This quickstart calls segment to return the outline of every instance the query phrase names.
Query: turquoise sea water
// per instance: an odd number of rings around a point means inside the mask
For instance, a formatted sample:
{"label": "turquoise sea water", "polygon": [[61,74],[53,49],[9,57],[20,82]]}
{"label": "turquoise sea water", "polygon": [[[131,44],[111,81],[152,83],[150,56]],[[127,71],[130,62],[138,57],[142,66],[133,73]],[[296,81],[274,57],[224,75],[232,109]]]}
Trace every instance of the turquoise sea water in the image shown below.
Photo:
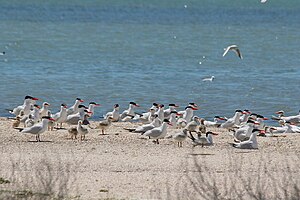
{"label": "turquoise sea water", "polygon": [[[98,117],[110,110],[114,103],[119,103],[124,110],[130,100],[141,104],[141,110],[146,110],[154,101],[165,104],[178,103],[183,110],[186,104],[193,101],[199,104],[201,108],[196,114],[209,119],[216,114],[231,116],[235,109],[248,109],[269,116],[279,109],[284,109],[289,114],[296,114],[300,108],[300,58],[300,0],[270,0],[265,4],[261,4],[259,0],[191,0],[142,1],[134,0],[90,1],[64,1],[54,0],[45,2],[36,0],[18,1],[4,1],[0,0],[0,25],[1,29],[0,52],[5,51],[6,55],[0,56],[0,116],[9,116],[4,108],[12,108],[22,103],[24,96],[29,94],[42,99],[51,103],[52,110],[57,111],[61,103],[73,104],[75,98],[80,97],[87,101],[95,101],[103,105],[95,113]],[[241,60],[232,52],[222,58],[223,48],[231,44],[238,44],[245,59]],[[217,77],[213,83],[202,82],[202,78],[212,76]]]}

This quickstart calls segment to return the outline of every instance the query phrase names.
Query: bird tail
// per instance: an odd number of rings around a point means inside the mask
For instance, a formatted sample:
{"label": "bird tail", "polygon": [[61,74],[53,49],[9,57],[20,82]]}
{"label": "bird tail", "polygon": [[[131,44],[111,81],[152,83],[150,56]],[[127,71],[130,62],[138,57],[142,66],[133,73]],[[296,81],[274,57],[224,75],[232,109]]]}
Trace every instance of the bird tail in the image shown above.
{"label": "bird tail", "polygon": [[272,116],[271,119],[279,121],[280,120],[282,120],[280,118],[276,116]]}
{"label": "bird tail", "polygon": [[21,132],[24,128],[17,127],[13,128],[20,131],[18,132]]}
{"label": "bird tail", "polygon": [[137,129],[131,128],[124,128],[124,130],[126,130],[130,132],[133,132]]}

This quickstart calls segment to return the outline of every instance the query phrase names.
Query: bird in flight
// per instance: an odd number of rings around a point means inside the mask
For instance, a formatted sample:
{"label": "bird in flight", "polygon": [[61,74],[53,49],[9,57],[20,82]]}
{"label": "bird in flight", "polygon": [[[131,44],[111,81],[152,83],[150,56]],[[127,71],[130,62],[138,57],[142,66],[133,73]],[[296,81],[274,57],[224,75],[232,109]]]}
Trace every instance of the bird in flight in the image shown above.
{"label": "bird in flight", "polygon": [[243,59],[242,55],[237,45],[231,45],[226,48],[224,48],[224,52],[225,51],[223,55],[223,58],[230,50],[235,52],[241,60],[242,59]]}
{"label": "bird in flight", "polygon": [[211,82],[216,78],[213,76],[209,77],[211,78],[205,78],[201,80],[203,81],[207,81]]}

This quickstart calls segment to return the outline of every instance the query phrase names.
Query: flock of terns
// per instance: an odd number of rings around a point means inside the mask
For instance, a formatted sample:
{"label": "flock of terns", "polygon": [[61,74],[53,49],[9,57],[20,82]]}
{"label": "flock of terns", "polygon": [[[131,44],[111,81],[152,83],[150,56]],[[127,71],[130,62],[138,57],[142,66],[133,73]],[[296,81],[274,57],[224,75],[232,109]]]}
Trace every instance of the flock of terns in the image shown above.
{"label": "flock of terns", "polygon": [[[93,116],[95,107],[101,105],[94,102],[90,102],[88,107],[83,105],[83,100],[79,98],[76,99],[74,104],[68,108],[66,104],[61,104],[60,112],[52,113],[49,108],[50,104],[46,102],[43,103],[41,108],[36,104],[37,98],[30,96],[26,96],[23,104],[11,110],[7,110],[12,114],[15,115],[12,127],[19,130],[22,133],[29,133],[35,135],[37,141],[41,141],[39,136],[47,130],[60,129],[67,124],[68,131],[72,139],[77,139],[77,136],[84,140],[90,129],[100,129],[103,135],[113,122],[140,122],[142,125],[132,128],[124,128],[125,130],[140,134],[154,140],[155,143],[159,144],[159,140],[165,138],[171,138],[177,142],[179,147],[182,147],[182,142],[187,139],[191,140],[193,146],[204,146],[213,145],[213,136],[218,134],[211,131],[207,131],[207,127],[217,127],[225,129],[232,133],[233,141],[232,146],[237,148],[248,149],[258,149],[257,136],[274,137],[278,137],[280,133],[300,133],[300,110],[298,115],[290,116],[284,116],[284,111],[279,111],[275,113],[279,116],[272,116],[272,119],[278,121],[281,126],[275,127],[266,126],[264,121],[268,119],[259,114],[253,113],[248,110],[236,110],[233,117],[230,118],[215,116],[212,122],[194,115],[194,111],[200,109],[196,103],[189,103],[182,112],[176,110],[179,106],[175,104],[169,104],[167,109],[163,104],[153,103],[147,112],[143,113],[138,113],[134,110],[140,106],[134,102],[130,102],[128,109],[121,112],[118,104],[115,104],[112,111],[107,113],[103,116],[104,120],[97,122],[97,127],[92,127],[88,119]],[[175,133],[167,135],[168,129],[173,129]]]}

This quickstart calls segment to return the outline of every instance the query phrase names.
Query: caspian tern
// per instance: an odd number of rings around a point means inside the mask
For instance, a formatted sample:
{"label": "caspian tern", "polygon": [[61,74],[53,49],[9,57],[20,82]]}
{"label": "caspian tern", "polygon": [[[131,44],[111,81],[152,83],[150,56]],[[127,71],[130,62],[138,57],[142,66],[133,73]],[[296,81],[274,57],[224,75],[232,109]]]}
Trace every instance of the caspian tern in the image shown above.
{"label": "caspian tern", "polygon": [[206,121],[204,121],[204,125],[207,127],[219,127],[221,124],[220,120],[221,122],[221,120],[225,120],[225,119],[219,116],[215,116],[213,121],[204,120]]}
{"label": "caspian tern", "polygon": [[256,122],[251,120],[248,120],[246,124],[245,126],[244,124],[244,126],[240,128],[235,131],[234,136],[237,140],[242,141],[248,140],[250,137],[252,133],[252,132],[255,128],[255,124],[260,124]]}
{"label": "caspian tern", "polygon": [[62,128],[62,123],[65,123],[67,119],[68,116],[67,111],[67,105],[65,104],[61,104],[61,108],[60,111],[53,115],[52,114],[52,118],[54,118],[57,124],[57,128],[58,127],[58,123],[60,123],[60,128]]}
{"label": "caspian tern", "polygon": [[235,126],[235,125],[239,125],[240,123],[239,118],[240,120],[240,118],[243,113],[244,112],[240,110],[236,110],[235,113],[235,115],[231,118],[229,118],[226,122],[222,123],[220,127],[223,128],[225,128],[229,129]]}
{"label": "caspian tern", "polygon": [[16,115],[16,116],[20,114],[21,110],[23,110],[23,114],[26,115],[28,115],[29,114],[31,110],[31,106],[36,103],[34,102],[39,99],[31,96],[25,96],[23,105],[21,105],[17,107],[12,110],[8,110],[10,113]]}
{"label": "caspian tern", "polygon": [[248,120],[251,113],[252,112],[247,109],[245,109],[244,111],[243,109],[243,113],[239,120],[240,120],[241,125],[242,123],[246,123]]}
{"label": "caspian tern", "polygon": [[265,125],[264,121],[269,119],[261,115],[257,115],[257,117],[256,121],[259,123],[255,128],[260,130],[264,130],[265,129]]}
{"label": "caspian tern", "polygon": [[50,105],[48,102],[44,102],[42,105],[42,109],[41,107],[39,117],[42,118],[44,116],[48,116],[48,110],[50,109],[48,109]]}
{"label": "caspian tern", "polygon": [[120,109],[119,104],[115,104],[114,107],[113,111],[111,112],[106,113],[106,116],[105,114],[104,119],[107,119],[110,115],[113,119],[112,120],[113,122],[117,122],[118,121],[120,116],[119,109],[119,107]]}
{"label": "caspian tern", "polygon": [[299,113],[298,115],[290,116],[283,116],[284,114],[284,112],[280,113],[279,111],[275,113],[280,115],[278,116],[280,117],[277,117],[273,116],[272,119],[280,121],[278,120],[282,120],[286,122],[290,122],[294,124],[300,124],[300,111],[299,109]]}
{"label": "caspian tern", "polygon": [[182,111],[177,113],[182,114],[183,118],[179,118],[177,122],[177,127],[182,128],[184,128],[187,124],[188,123],[192,120],[193,115],[193,111],[196,110],[198,110],[198,108],[193,106],[187,106],[184,111]]}
{"label": "caspian tern", "polygon": [[169,123],[170,126],[169,121],[170,120],[165,119],[160,127],[157,127],[147,131],[142,135],[149,136],[149,137],[154,139],[156,140],[156,144],[160,144],[159,143],[158,139],[164,138],[166,136],[167,132],[167,127]]}
{"label": "caspian tern", "polygon": [[36,139],[39,143],[41,141],[40,138],[40,134],[46,131],[47,129],[49,120],[55,120],[52,118],[47,116],[43,116],[45,117],[42,117],[42,122],[39,123],[34,125],[34,126],[22,129],[21,132],[22,133],[30,133],[36,135]]}
{"label": "caspian tern", "polygon": [[34,104],[33,109],[30,114],[31,114],[33,118],[31,118],[35,121],[33,122],[36,123],[40,120],[40,106],[36,104]]}
{"label": "caspian tern", "polygon": [[172,124],[172,128],[176,128],[177,124],[177,116],[183,116],[181,115],[176,111],[171,111],[169,118],[170,123]]}
{"label": "caspian tern", "polygon": [[252,132],[252,133],[249,139],[245,141],[238,143],[232,143],[233,147],[243,149],[258,149],[257,136],[258,132],[261,132],[261,130],[255,129]]}
{"label": "caspian tern", "polygon": [[92,113],[87,110],[88,109],[87,107],[83,105],[79,105],[78,108],[78,113],[70,115],[67,116],[66,124],[67,123],[71,125],[75,125],[79,123],[78,122],[79,120],[83,120],[85,114],[88,113],[86,114],[90,114]]}
{"label": "caspian tern", "polygon": [[136,116],[135,115],[134,109],[135,107],[139,107],[139,105],[134,102],[130,102],[129,104],[129,108],[127,110],[123,111],[124,112],[120,115],[120,119],[123,121],[125,121],[125,117],[126,119],[127,122],[127,118],[126,117],[132,117],[131,119]]}
{"label": "caspian tern", "polygon": [[200,137],[196,138],[191,134],[188,137],[192,140],[193,144],[194,147],[200,145],[203,147],[204,146],[208,146],[213,145],[213,140],[212,135],[219,135],[216,133],[214,133],[210,131],[208,133],[207,131],[205,135],[201,135]]}
{"label": "caspian tern", "polygon": [[145,132],[157,127],[161,126],[162,122],[158,117],[159,116],[155,115],[153,120],[150,124],[146,124],[136,127],[138,128],[133,129],[129,129],[125,128],[125,130],[127,130],[131,132],[144,134]]}
{"label": "caspian tern", "polygon": [[171,103],[173,104],[169,104],[169,108],[165,110],[164,111],[164,119],[170,119],[170,116],[172,111],[176,111],[176,108],[180,107],[179,106],[175,104]]}
{"label": "caspian tern", "polygon": [[137,119],[144,124],[148,124],[152,122],[154,118],[155,114],[155,110],[151,108],[147,113],[144,113],[138,116]]}
{"label": "caspian tern", "polygon": [[154,114],[157,114],[159,119],[162,121],[164,120],[164,105],[162,104],[160,104],[158,109],[156,113]]}
{"label": "caspian tern", "polygon": [[[85,101],[80,98],[76,98],[74,105],[72,106],[68,109],[67,110],[67,114],[70,115],[78,113],[78,106],[83,102]],[[76,123],[77,125],[77,122]]]}
{"label": "caspian tern", "polygon": [[94,102],[90,102],[88,107],[88,111],[91,112],[90,116],[91,118],[94,113],[95,106],[96,107],[102,106],[99,104]]}
{"label": "caspian tern", "polygon": [[157,109],[158,111],[159,105],[158,103],[157,103],[153,103],[150,109],[154,109],[156,113]]}
{"label": "caspian tern", "polygon": [[224,48],[224,50],[225,52],[224,51],[223,57],[230,51],[234,51],[240,59],[243,59],[242,55],[237,45],[231,45],[226,48]]}

